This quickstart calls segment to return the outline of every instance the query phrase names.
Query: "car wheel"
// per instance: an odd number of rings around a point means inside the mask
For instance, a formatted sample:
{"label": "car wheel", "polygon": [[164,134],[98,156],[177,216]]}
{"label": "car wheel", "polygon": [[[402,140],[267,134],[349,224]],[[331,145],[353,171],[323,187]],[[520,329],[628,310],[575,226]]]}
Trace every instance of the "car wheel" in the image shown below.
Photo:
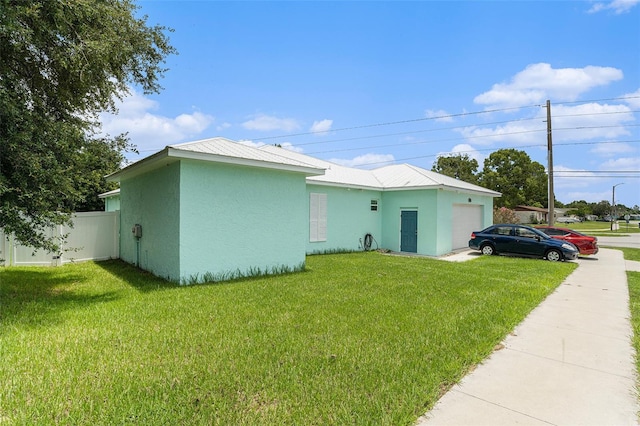
{"label": "car wheel", "polygon": [[481,247],[481,251],[483,255],[493,255],[495,254],[495,250],[492,245],[488,244],[486,244]]}
{"label": "car wheel", "polygon": [[548,251],[546,255],[546,259],[553,262],[561,261],[563,258],[561,252],[555,249],[553,249]]}

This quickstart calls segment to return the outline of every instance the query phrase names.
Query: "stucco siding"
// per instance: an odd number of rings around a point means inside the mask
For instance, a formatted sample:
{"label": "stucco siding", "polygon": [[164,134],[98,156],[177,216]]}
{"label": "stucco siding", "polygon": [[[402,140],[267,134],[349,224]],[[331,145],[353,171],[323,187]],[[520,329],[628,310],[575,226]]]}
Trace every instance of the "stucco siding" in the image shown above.
{"label": "stucco siding", "polygon": [[[147,270],[158,276],[171,280],[178,280],[180,268],[179,257],[179,223],[180,217],[179,206],[180,202],[179,185],[180,179],[178,162],[142,175],[132,179],[122,181],[120,195],[121,202],[120,241],[120,256],[125,261],[134,264],[138,264],[142,269]],[[142,228],[142,235],[138,244],[130,229],[136,224],[140,224]]]}
{"label": "stucco siding", "polygon": [[105,210],[106,212],[110,212],[120,210],[120,197],[121,196],[118,195],[114,196],[108,197],[104,199],[105,205]]}
{"label": "stucco siding", "polygon": [[181,160],[180,247],[181,279],[186,280],[205,273],[221,276],[225,274],[237,272],[248,274],[252,271],[270,272],[274,268],[286,267],[296,268],[305,262],[305,242],[308,230],[308,219],[304,201],[306,184],[304,174],[221,164],[214,164],[190,160]]}
{"label": "stucco siding", "polygon": [[[381,218],[385,207],[382,203],[380,191],[375,191],[318,185],[307,185],[306,208],[306,222],[309,223],[309,215],[310,193],[327,193],[327,236],[326,241],[311,242],[309,236],[309,229],[308,224],[305,237],[307,253],[321,253],[344,250],[349,251],[363,250],[364,236],[370,233],[380,245],[382,234],[382,222]],[[371,200],[378,200],[378,211],[371,211]],[[374,242],[372,249],[377,248]]]}
{"label": "stucco siding", "polygon": [[437,217],[438,223],[438,237],[436,242],[435,255],[441,255],[449,253],[453,250],[452,244],[453,242],[452,237],[453,227],[457,225],[453,221],[453,209],[455,204],[472,205],[478,205],[482,206],[483,214],[482,222],[483,222],[482,228],[492,225],[492,209],[493,201],[492,197],[449,191],[438,191],[438,213]]}
{"label": "stucco siding", "polygon": [[418,214],[417,245],[417,254],[436,255],[436,239],[440,229],[437,219],[437,190],[408,190],[406,191],[395,191],[383,192],[382,201],[384,211],[382,223],[383,237],[381,247],[395,251],[400,251],[400,215],[403,210],[416,210]]}

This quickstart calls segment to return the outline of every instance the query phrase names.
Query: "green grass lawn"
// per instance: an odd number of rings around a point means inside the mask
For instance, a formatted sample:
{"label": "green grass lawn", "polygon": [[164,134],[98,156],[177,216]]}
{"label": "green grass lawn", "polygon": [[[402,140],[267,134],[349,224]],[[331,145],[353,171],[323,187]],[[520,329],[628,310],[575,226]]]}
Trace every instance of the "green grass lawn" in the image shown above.
{"label": "green grass lawn", "polygon": [[568,228],[590,235],[599,236],[606,236],[627,235],[633,233],[639,233],[640,229],[637,221],[632,221],[628,224],[623,220],[618,221],[619,229],[615,231],[611,231],[611,224],[607,222],[592,221],[577,223],[557,223],[553,226]]}
{"label": "green grass lawn", "polygon": [[559,263],[488,255],[462,264],[423,258],[388,256],[373,252],[307,257],[307,271],[288,275],[241,280],[230,283],[176,287],[117,261],[75,264],[56,268],[0,268],[1,327],[0,332],[0,424],[214,424],[227,425],[284,424],[321,425],[365,424],[388,425],[411,424],[434,404],[440,395],[492,352],[493,348],[577,266],[573,263]]}
{"label": "green grass lawn", "polygon": [[[636,364],[638,372],[640,373],[640,272],[631,271],[627,271],[627,277],[630,296],[630,305],[632,325],[634,332],[633,341],[636,353]],[[625,259],[629,260],[640,261],[640,249],[626,248],[615,248],[623,251]]]}

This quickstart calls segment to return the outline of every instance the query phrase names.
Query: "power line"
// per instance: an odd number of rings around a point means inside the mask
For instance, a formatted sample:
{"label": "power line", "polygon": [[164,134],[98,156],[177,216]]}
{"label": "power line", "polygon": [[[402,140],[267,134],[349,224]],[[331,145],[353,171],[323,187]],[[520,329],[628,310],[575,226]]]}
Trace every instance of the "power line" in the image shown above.
{"label": "power line", "polygon": [[595,176],[585,175],[565,175],[557,176],[555,177],[559,179],[564,178],[600,178],[598,179],[607,178],[615,178],[636,179],[636,178],[640,179],[640,175],[622,175],[615,174],[611,175],[599,175]]}
{"label": "power line", "polygon": [[640,174],[640,170],[626,170],[622,171],[610,170],[564,170],[566,171],[560,170],[555,171],[558,173],[622,173],[629,174],[631,173]]}
{"label": "power line", "polygon": [[309,154],[331,153],[340,152],[354,151],[377,148],[395,147],[404,146],[418,145],[430,143],[448,142],[472,139],[490,138],[500,136],[508,136],[529,133],[535,133],[545,131],[545,129],[539,129],[537,130],[530,130],[514,132],[503,133],[499,135],[487,135],[471,136],[460,138],[450,138],[434,140],[427,140],[402,143],[381,145],[365,147],[349,148],[321,151],[310,152]]}
{"label": "power line", "polygon": [[[394,159],[393,162],[398,162],[428,158],[433,158],[453,154],[455,155],[460,154],[469,154],[477,152],[496,151],[506,148],[494,148],[477,149],[451,152],[447,152],[434,154],[430,154],[403,158],[399,159]],[[602,141],[598,142],[584,142],[566,143],[556,144],[553,146],[574,145],[604,144],[615,143],[620,143],[616,141]],[[516,147],[520,149],[527,148],[543,147],[547,145],[546,143],[542,143],[538,144],[522,145]],[[358,167],[369,166],[379,164],[386,164],[391,161],[377,161],[375,162],[364,163],[357,166]],[[640,140],[633,140],[631,141],[624,141],[624,143],[640,143]]]}
{"label": "power line", "polygon": [[[330,140],[306,142],[291,145],[297,147],[323,144],[397,136],[429,132],[466,129],[477,127],[532,121],[545,118],[544,117],[523,118],[485,123],[427,129],[412,131],[363,136]],[[378,123],[334,129],[327,131],[332,133],[344,131],[413,123],[435,120],[494,113],[545,107],[545,105],[526,105],[522,106],[460,113],[412,119]],[[412,142],[404,144],[389,144],[340,150],[318,151],[311,153],[321,153],[340,152],[420,144],[422,143],[441,142],[474,139],[479,136],[468,136],[468,137],[444,139],[433,141]],[[640,124],[624,124],[608,126],[582,126],[553,129],[557,131],[579,130],[624,127],[636,127]],[[574,114],[554,115],[554,117],[568,117],[622,114],[640,112],[638,109],[630,111],[600,112]],[[291,137],[315,135],[326,132],[302,132],[255,139],[256,142]],[[627,97],[608,98],[580,101],[559,103],[558,105],[610,101],[616,101],[640,98],[640,96],[625,96]],[[517,134],[516,132],[511,132],[491,135],[482,135],[483,138],[496,137]],[[541,130],[534,130],[524,131],[521,133],[543,131],[542,127]],[[156,151],[158,149],[140,150],[140,152]]]}
{"label": "power line", "polygon": [[[455,114],[450,114],[431,117],[427,117],[404,120],[388,122],[384,122],[357,126],[328,130],[331,132],[335,132],[385,126],[425,121],[443,119],[448,119],[458,117],[502,112],[532,108],[539,108],[541,105],[531,105],[527,106],[504,108],[471,112],[467,112]],[[256,139],[260,141],[310,135],[317,135],[320,133],[327,133],[325,132],[303,132],[301,133],[289,134]]]}
{"label": "power line", "polygon": [[606,98],[587,100],[578,101],[562,102],[556,103],[553,105],[564,105],[585,103],[591,103],[607,101],[614,101],[634,99],[640,99],[640,95],[635,95],[633,96],[626,96],[610,98]]}
{"label": "power line", "polygon": [[564,117],[569,117],[588,116],[607,115],[624,114],[635,113],[640,112],[640,110],[630,110],[626,111],[618,111],[596,112],[591,113],[569,114],[557,114],[553,116],[553,118]]}
{"label": "power line", "polygon": [[[462,126],[445,127],[433,129],[427,129],[412,131],[392,133],[377,135],[371,135],[348,138],[336,139],[325,141],[320,141],[291,144],[297,147],[322,144],[368,139],[393,136],[401,136],[411,134],[431,132],[436,132],[448,130],[456,130],[474,127],[473,125],[460,125]],[[524,118],[486,123],[483,124],[484,126],[518,122],[531,121],[539,120],[540,117],[535,117],[533,118]]]}

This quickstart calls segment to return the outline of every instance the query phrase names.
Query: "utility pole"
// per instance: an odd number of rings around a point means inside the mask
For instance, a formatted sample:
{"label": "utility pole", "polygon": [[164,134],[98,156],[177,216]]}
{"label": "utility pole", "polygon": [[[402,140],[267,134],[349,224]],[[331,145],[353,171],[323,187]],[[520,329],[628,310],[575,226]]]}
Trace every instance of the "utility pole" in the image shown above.
{"label": "utility pole", "polygon": [[612,192],[612,202],[611,223],[611,230],[618,230],[617,217],[617,211],[615,201],[615,188],[620,185],[625,184],[623,183],[620,183],[613,185]]}
{"label": "utility pole", "polygon": [[553,159],[552,136],[551,113],[551,107],[550,100],[546,100],[547,118],[547,134],[548,156],[548,225],[553,227],[555,218],[554,193],[554,189],[553,184],[554,180],[553,175]]}

